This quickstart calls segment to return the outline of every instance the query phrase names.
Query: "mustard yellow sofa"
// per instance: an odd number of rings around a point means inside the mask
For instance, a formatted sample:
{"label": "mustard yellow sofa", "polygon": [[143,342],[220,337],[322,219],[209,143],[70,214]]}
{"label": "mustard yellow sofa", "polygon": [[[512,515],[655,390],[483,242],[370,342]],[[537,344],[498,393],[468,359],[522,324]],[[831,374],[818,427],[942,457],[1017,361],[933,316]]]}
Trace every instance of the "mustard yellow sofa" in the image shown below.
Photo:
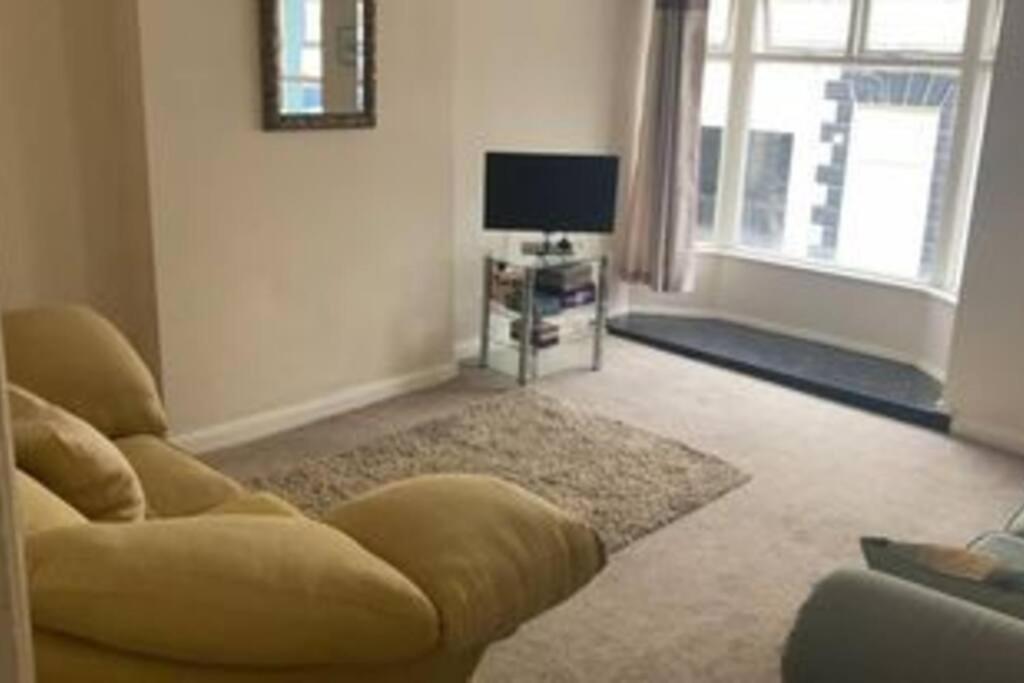
{"label": "mustard yellow sofa", "polygon": [[166,440],[167,419],[152,375],[112,324],[84,308],[52,308],[8,313],[3,321],[10,384],[4,393],[11,409],[18,471],[16,485],[23,520],[38,674],[41,683],[195,683],[440,682],[469,680],[487,645],[511,634],[521,624],[569,597],[599,572],[605,562],[601,542],[590,528],[523,490],[494,479],[470,476],[438,476],[400,482],[338,506],[324,523],[310,520],[280,498],[249,492]]}

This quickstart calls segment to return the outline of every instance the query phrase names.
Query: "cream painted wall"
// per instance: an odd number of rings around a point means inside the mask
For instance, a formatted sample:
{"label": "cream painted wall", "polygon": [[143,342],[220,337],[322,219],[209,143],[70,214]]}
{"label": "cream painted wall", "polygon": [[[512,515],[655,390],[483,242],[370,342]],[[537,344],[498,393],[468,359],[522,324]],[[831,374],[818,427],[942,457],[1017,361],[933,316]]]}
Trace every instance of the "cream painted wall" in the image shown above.
{"label": "cream painted wall", "polygon": [[[54,0],[27,3],[14,1],[0,2],[0,124],[0,203],[4,208],[1,225],[3,245],[0,249],[3,304],[20,305],[36,301],[75,298],[88,290],[85,256],[85,234],[78,175],[68,69],[63,33],[61,4]],[[23,57],[29,53],[37,55],[31,62]]]}
{"label": "cream painted wall", "polygon": [[91,304],[115,320],[129,335],[154,367],[159,361],[147,195],[134,4],[130,2],[83,3],[78,0],[34,0],[30,2],[0,1],[0,202],[5,209],[0,222],[0,303],[7,308],[66,302]]}
{"label": "cream painted wall", "polygon": [[1021,124],[1024,119],[1024,2],[1007,2],[989,113],[988,128],[981,161],[971,239],[967,256],[953,352],[949,396],[955,415],[954,429],[963,434],[1024,453],[1024,262],[1024,198],[1021,175],[1024,164]]}
{"label": "cream painted wall", "polygon": [[940,379],[946,376],[956,306],[952,301],[918,290],[859,279],[845,278],[781,264],[707,252],[699,257],[700,273],[696,291],[688,295],[655,295],[640,288],[631,288],[629,301],[631,310],[712,316],[800,336],[916,365]]}
{"label": "cream painted wall", "polygon": [[450,0],[379,2],[380,125],[374,130],[266,134],[260,128],[256,3],[251,0],[140,0],[140,11],[152,205],[165,391],[175,431],[186,432],[317,399],[351,387],[453,362],[453,252],[452,205],[454,1]]}
{"label": "cream painted wall", "polygon": [[500,248],[521,236],[486,235],[483,230],[483,193],[484,153],[489,150],[589,153],[623,153],[628,125],[630,81],[641,3],[630,0],[456,0],[458,44],[455,71],[455,182],[454,189],[456,240],[456,338],[461,342],[471,341],[478,334],[483,255],[487,248]]}

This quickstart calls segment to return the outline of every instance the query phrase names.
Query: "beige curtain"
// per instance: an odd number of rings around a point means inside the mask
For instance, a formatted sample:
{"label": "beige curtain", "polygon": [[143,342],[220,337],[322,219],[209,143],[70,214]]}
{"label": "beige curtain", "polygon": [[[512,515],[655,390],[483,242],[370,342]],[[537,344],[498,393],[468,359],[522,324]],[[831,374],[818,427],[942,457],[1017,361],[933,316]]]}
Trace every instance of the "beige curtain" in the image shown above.
{"label": "beige curtain", "polygon": [[708,0],[649,0],[651,4],[645,28],[641,80],[637,95],[630,181],[620,259],[621,276],[626,282],[644,284],[659,292],[678,292],[692,290],[695,275],[693,250],[698,226],[700,129],[701,100],[707,37]]}

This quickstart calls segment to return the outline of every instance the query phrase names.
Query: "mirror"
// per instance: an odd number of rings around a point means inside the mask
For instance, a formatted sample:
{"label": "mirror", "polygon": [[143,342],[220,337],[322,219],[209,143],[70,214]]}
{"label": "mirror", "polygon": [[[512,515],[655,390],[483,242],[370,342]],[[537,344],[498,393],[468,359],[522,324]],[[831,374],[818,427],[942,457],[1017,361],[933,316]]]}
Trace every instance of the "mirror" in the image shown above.
{"label": "mirror", "polygon": [[375,0],[261,0],[261,43],[263,76],[264,126],[267,130],[292,130],[338,128],[368,128],[376,125],[375,40]]}

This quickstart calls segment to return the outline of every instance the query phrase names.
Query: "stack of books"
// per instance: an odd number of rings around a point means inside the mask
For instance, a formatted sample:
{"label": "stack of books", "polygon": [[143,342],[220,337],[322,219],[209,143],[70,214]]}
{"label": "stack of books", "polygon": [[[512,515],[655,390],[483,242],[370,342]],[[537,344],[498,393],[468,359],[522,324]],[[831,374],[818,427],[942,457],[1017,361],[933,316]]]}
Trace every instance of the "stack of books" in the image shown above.
{"label": "stack of books", "polygon": [[[560,314],[563,308],[560,297],[547,294],[538,290],[534,295],[534,311],[541,316],[554,316]],[[521,313],[523,309],[522,301],[523,287],[519,286],[505,296],[505,306],[510,310]]]}
{"label": "stack of books", "polygon": [[[559,315],[567,309],[590,304],[596,301],[597,293],[593,269],[589,263],[568,266],[549,268],[538,272],[533,300],[536,317],[531,335],[532,345],[536,348],[550,348],[560,343],[560,326],[543,319]],[[515,282],[507,281],[501,282],[502,288],[495,287],[495,291],[509,310],[523,313],[524,284],[521,278]],[[519,319],[510,323],[510,336],[515,342],[522,339],[523,321]]]}
{"label": "stack of books", "polygon": [[[549,348],[559,344],[559,327],[552,323],[544,321],[538,321],[534,323],[531,338],[532,345],[537,348]],[[510,336],[513,340],[518,341],[522,338],[522,332],[524,325],[522,318],[511,322]]]}
{"label": "stack of books", "polygon": [[571,308],[591,304],[597,299],[597,291],[592,267],[589,263],[548,269],[539,272],[537,276],[537,299],[555,299],[561,309]]}
{"label": "stack of books", "polygon": [[[536,288],[534,295],[534,306],[536,313],[542,316],[555,316],[567,309],[590,304],[596,301],[597,291],[591,266],[587,264],[557,268],[552,268],[538,272]],[[522,312],[523,284],[520,278],[512,287],[507,282],[499,295],[506,307],[513,311]]]}

